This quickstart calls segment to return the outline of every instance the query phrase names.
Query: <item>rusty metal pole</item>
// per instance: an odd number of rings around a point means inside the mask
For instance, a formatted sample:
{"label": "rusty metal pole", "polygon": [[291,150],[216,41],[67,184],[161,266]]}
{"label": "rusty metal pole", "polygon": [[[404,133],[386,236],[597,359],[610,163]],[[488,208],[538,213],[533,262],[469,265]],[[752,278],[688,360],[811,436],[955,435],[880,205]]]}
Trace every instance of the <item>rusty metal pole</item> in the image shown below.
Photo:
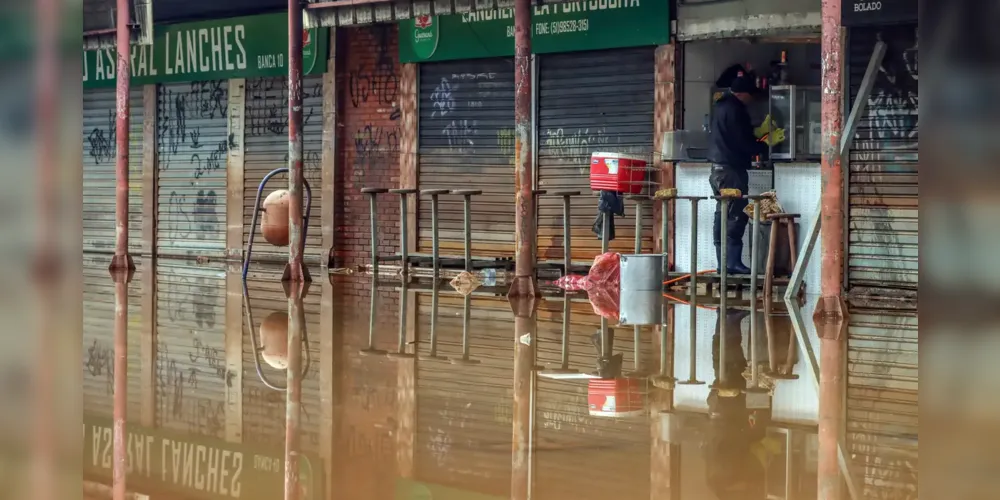
{"label": "rusty metal pole", "polygon": [[127,491],[126,486],[127,460],[127,435],[126,431],[127,415],[128,355],[128,285],[132,277],[128,269],[111,272],[115,287],[114,331],[113,408],[113,446],[112,483],[114,500],[125,500]]}
{"label": "rusty metal pole", "polygon": [[511,299],[511,306],[514,313],[514,333],[515,351],[512,419],[513,434],[512,451],[511,500],[528,500],[531,496],[532,485],[533,453],[532,448],[533,442],[534,416],[532,398],[535,376],[535,363],[537,316],[537,302],[534,297]]}
{"label": "rusty metal pole", "polygon": [[300,442],[301,392],[303,355],[303,345],[302,340],[306,324],[303,302],[309,284],[301,282],[290,282],[284,287],[288,301],[288,327],[287,350],[288,362],[286,370],[286,415],[284,473],[284,500],[298,500],[301,492],[299,470]]}
{"label": "rusty metal pole", "polygon": [[135,270],[134,262],[128,251],[128,236],[129,156],[129,126],[130,104],[129,98],[130,76],[130,2],[126,0],[117,0],[116,42],[117,56],[116,91],[116,194],[115,217],[115,252],[110,265],[110,270]]}
{"label": "rusty metal pole", "polygon": [[303,150],[302,133],[303,121],[302,98],[302,65],[303,31],[302,8],[298,0],[288,0],[288,86],[289,90],[288,111],[289,154],[288,158],[289,180],[289,259],[283,274],[283,281],[301,282],[310,280],[303,264]]}
{"label": "rusty metal pole", "polygon": [[822,258],[821,298],[813,317],[821,343],[821,353],[819,390],[818,455],[818,499],[823,500],[841,500],[843,487],[839,459],[840,436],[844,413],[843,393],[845,386],[846,349],[843,332],[846,321],[846,309],[842,298],[843,276],[844,198],[841,147],[842,113],[842,98],[846,94],[842,74],[843,39],[840,19],[842,0],[822,0],[822,39],[821,43],[822,63],[822,94],[821,123],[823,139],[821,165],[822,184],[821,207],[821,232]]}
{"label": "rusty metal pole", "polygon": [[532,78],[531,43],[531,0],[515,0],[514,15],[515,55],[514,59],[515,83],[515,194],[516,214],[515,219],[516,239],[515,278],[510,291],[511,296],[538,296],[538,290],[535,274],[534,245],[536,237],[535,200],[532,194],[533,184],[532,143]]}

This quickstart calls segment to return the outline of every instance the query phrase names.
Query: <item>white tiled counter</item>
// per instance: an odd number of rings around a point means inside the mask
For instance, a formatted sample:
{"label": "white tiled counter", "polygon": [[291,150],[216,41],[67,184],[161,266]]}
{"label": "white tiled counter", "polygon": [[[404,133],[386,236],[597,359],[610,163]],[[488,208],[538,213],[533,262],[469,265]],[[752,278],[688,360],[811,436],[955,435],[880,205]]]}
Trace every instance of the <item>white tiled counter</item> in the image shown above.
{"label": "white tiled counter", "polygon": [[[778,163],[773,171],[765,170],[750,170],[750,195],[758,195],[774,187],[779,201],[785,212],[800,214],[797,236],[797,249],[803,249],[805,237],[817,210],[821,192],[820,164],[816,163]],[[704,163],[677,163],[676,168],[676,188],[679,196],[712,196],[712,191],[708,180],[711,166]],[[712,237],[712,228],[715,205],[715,200],[704,200],[699,202],[698,225],[698,255],[697,270],[715,269],[717,265]],[[691,204],[686,200],[678,200],[676,211],[675,247],[676,251],[675,265],[678,272],[691,272],[690,235],[692,221]],[[808,291],[818,290],[820,275],[820,242],[818,241],[805,272],[804,280]],[[749,241],[751,221],[744,236],[743,263],[750,265],[750,245]]]}

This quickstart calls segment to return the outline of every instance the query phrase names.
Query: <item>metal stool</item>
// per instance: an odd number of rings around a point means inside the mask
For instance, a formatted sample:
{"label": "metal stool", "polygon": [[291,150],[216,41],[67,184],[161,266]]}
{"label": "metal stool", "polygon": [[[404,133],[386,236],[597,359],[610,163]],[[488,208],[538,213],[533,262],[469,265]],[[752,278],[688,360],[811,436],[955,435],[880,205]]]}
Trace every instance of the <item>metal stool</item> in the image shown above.
{"label": "metal stool", "polygon": [[690,232],[690,246],[691,274],[689,284],[690,295],[689,346],[691,359],[690,364],[689,379],[682,381],[676,381],[680,385],[705,385],[704,381],[697,380],[696,375],[697,349],[697,327],[698,293],[697,289],[698,283],[698,209],[698,203],[707,197],[689,196],[677,196],[677,199],[690,200],[691,206],[692,222]]}
{"label": "metal stool", "polygon": [[462,349],[462,356],[459,358],[452,358],[451,363],[458,365],[478,365],[482,361],[470,358],[470,334],[471,334],[469,326],[470,318],[471,295],[464,296],[463,311],[463,326]]}
{"label": "metal stool", "polygon": [[634,254],[638,255],[641,254],[642,248],[642,241],[643,221],[644,209],[643,202],[649,199],[646,195],[629,195],[627,198],[635,201],[636,205],[635,216],[635,223]]}
{"label": "metal stool", "polygon": [[775,277],[775,262],[778,233],[780,225],[785,224],[787,228],[787,234],[789,246],[789,265],[794,268],[797,258],[797,239],[795,227],[795,220],[799,218],[801,214],[785,213],[768,214],[767,218],[772,222],[769,240],[768,254],[765,271],[765,301],[771,302],[773,294],[773,281]]}
{"label": "metal stool", "polygon": [[364,349],[359,350],[359,354],[363,356],[384,356],[388,352],[374,348],[374,337],[376,321],[376,316],[378,289],[378,276],[376,273],[373,277],[371,292],[370,319],[369,327],[368,346]]}
{"label": "metal stool", "polygon": [[421,191],[421,196],[431,196],[432,232],[432,259],[434,276],[437,277],[439,270],[439,229],[438,225],[439,203],[439,196],[450,192],[446,189],[426,189]]}
{"label": "metal stool", "polygon": [[444,362],[449,362],[448,358],[444,356],[439,356],[437,352],[437,324],[439,304],[439,280],[432,280],[432,293],[430,333],[430,350],[428,354],[422,354],[418,357],[421,361]]}
{"label": "metal stool", "polygon": [[[663,274],[665,278],[669,275],[669,217],[669,203],[677,199],[677,192],[676,188],[665,189],[665,194],[661,196],[656,196],[654,199],[661,201],[661,252],[663,255],[663,260],[662,264]],[[691,220],[696,221],[696,217]]]}
{"label": "metal stool", "polygon": [[389,352],[385,355],[390,358],[403,359],[411,359],[416,357],[416,354],[406,352],[406,318],[408,298],[408,290],[409,284],[405,276],[402,280],[400,295],[399,323],[397,348],[396,352]]}
{"label": "metal stool", "polygon": [[371,223],[372,269],[373,275],[378,276],[378,245],[377,222],[377,195],[390,192],[385,188],[374,188],[370,187],[361,189],[361,193],[368,195],[370,202]]}
{"label": "metal stool", "polygon": [[571,266],[571,232],[572,228],[571,221],[571,197],[580,195],[580,191],[553,191],[551,195],[562,197],[563,217],[563,224],[564,276],[570,274]]}
{"label": "metal stool", "polygon": [[400,189],[392,189],[388,192],[400,195],[400,245],[401,271],[404,278],[408,273],[409,266],[408,245],[408,199],[410,195],[414,195],[418,193],[418,189],[406,188]]}
{"label": "metal stool", "polygon": [[454,190],[451,194],[463,196],[464,220],[464,266],[466,272],[472,272],[471,241],[471,196],[482,194],[482,190]]}
{"label": "metal stool", "polygon": [[569,369],[569,349],[570,329],[571,307],[571,301],[569,296],[564,296],[564,303],[562,321],[561,360],[559,367],[544,370],[541,375],[566,375],[579,373],[579,371],[574,369]]}

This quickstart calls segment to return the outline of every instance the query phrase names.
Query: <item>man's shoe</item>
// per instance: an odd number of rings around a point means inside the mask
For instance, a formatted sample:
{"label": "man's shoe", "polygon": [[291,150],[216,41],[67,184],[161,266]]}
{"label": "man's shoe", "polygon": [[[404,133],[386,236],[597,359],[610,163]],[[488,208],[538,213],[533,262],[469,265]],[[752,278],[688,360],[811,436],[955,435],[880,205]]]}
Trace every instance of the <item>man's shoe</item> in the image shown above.
{"label": "man's shoe", "polygon": [[747,267],[740,262],[727,267],[727,270],[729,274],[747,275],[751,274],[751,269]]}

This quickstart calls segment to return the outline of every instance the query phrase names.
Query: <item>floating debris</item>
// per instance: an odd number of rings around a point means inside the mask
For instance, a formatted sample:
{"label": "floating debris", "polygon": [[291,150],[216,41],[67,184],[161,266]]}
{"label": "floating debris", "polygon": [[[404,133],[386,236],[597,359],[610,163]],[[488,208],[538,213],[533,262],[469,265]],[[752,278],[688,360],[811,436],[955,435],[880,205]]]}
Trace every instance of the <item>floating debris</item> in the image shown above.
{"label": "floating debris", "polygon": [[464,271],[451,280],[450,285],[457,291],[464,296],[466,296],[470,294],[481,286],[482,286],[482,282],[477,275],[471,273],[466,271]]}

